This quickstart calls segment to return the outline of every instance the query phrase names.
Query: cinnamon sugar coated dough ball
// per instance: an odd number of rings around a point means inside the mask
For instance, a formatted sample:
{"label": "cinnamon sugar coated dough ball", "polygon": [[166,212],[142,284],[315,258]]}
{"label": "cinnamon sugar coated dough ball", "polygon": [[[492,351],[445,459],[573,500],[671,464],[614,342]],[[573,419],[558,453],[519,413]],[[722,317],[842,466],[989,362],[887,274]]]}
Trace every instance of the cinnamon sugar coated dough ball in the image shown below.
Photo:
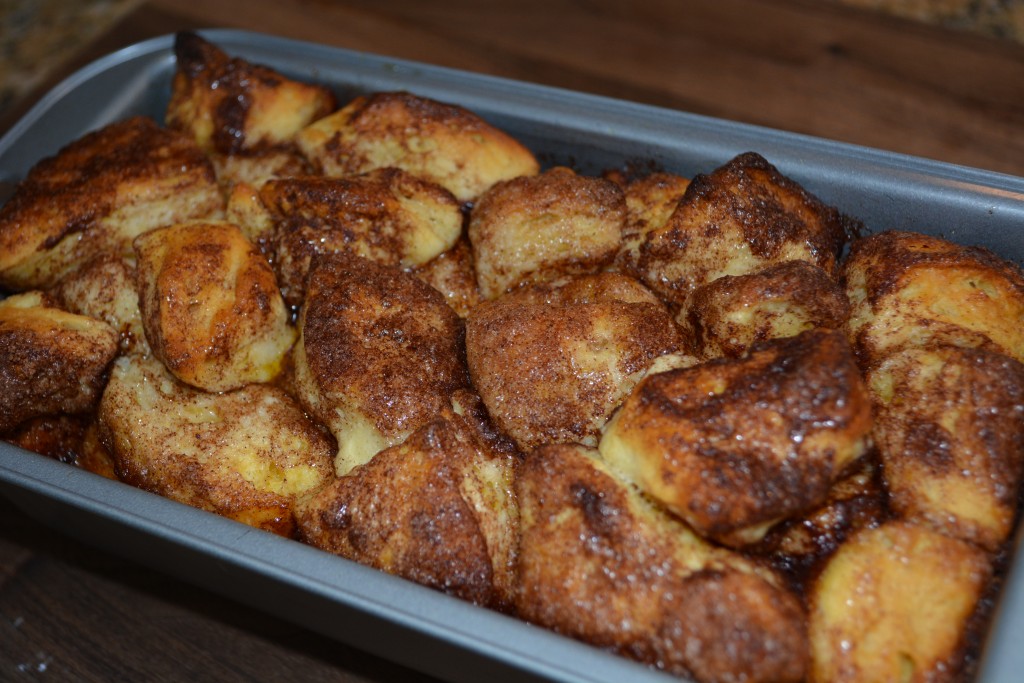
{"label": "cinnamon sugar coated dough ball", "polygon": [[845,474],[845,468],[868,451],[872,422],[868,393],[844,336],[837,330],[811,330],[794,337],[757,344],[744,358],[715,360],[690,368],[649,375],[641,381],[608,425],[599,444],[603,458],[702,534],[725,544],[739,546],[759,541],[774,523],[822,504],[832,484]]}
{"label": "cinnamon sugar coated dough ball", "polygon": [[892,521],[879,527],[861,530],[839,548],[813,586],[810,595],[809,629],[812,657],[809,680],[815,683],[858,683],[868,681],[963,681],[961,674],[967,625],[992,575],[991,561],[981,548],[922,526]]}
{"label": "cinnamon sugar coated dough ball", "polygon": [[619,249],[626,212],[625,200],[620,187],[605,179],[579,175],[567,168],[556,167],[538,176],[523,177],[498,184],[481,197],[472,211],[468,231],[473,250],[479,288],[486,299],[493,299],[521,284],[544,281],[562,276],[596,271],[609,264]]}
{"label": "cinnamon sugar coated dough ball", "polygon": [[204,390],[221,391],[237,388],[249,383],[270,381],[280,372],[285,355],[297,337],[279,291],[273,271],[261,252],[232,224],[224,222],[197,222],[168,226],[145,233],[135,240],[139,301],[145,333],[153,352],[178,379]]}
{"label": "cinnamon sugar coated dough ball", "polygon": [[275,69],[252,63],[240,57],[232,57],[194,32],[179,32],[175,38],[174,48],[176,63],[165,120],[167,127],[188,133],[205,152],[226,155],[243,151],[279,149],[291,143],[298,132],[314,121],[330,113],[337,104],[329,88],[290,79]]}
{"label": "cinnamon sugar coated dough ball", "polygon": [[674,174],[663,172],[657,172],[626,182],[620,182],[624,191],[627,211],[620,249],[615,258],[616,268],[635,275],[639,273],[638,264],[641,257],[640,247],[646,239],[648,233],[663,226],[674,211],[690,182],[688,178]]}
{"label": "cinnamon sugar coated dough ball", "polygon": [[461,320],[436,290],[405,271],[356,256],[335,254],[317,256],[310,271],[306,299],[299,317],[300,336],[294,354],[296,392],[306,409],[329,428],[339,442],[335,465],[341,476],[387,447],[401,443],[411,433],[451,407],[452,393],[468,385]]}
{"label": "cinnamon sugar coated dough ball", "polygon": [[482,299],[477,283],[471,248],[466,238],[460,238],[453,247],[427,262],[411,270],[416,276],[442,293],[451,307],[464,319],[469,313]]}
{"label": "cinnamon sugar coated dough ball", "polygon": [[849,315],[849,304],[843,289],[821,269],[805,261],[786,261],[746,275],[723,276],[695,289],[682,306],[677,318],[681,328],[687,333],[697,355],[707,359],[724,356],[737,357],[754,344],[766,340],[793,336],[805,330],[818,328],[843,329]]}
{"label": "cinnamon sugar coated dough ball", "polygon": [[576,445],[547,445],[527,457],[518,470],[515,483],[522,529],[519,564],[518,612],[524,619],[666,671],[700,681],[802,681],[808,662],[808,647],[804,613],[797,598],[785,588],[779,576],[736,553],[703,541],[689,528],[622,481],[591,449]]}
{"label": "cinnamon sugar coated dough ball", "polygon": [[1009,536],[1016,515],[1024,465],[1024,365],[1004,355],[980,349],[951,346],[934,346],[908,349],[885,357],[866,377],[875,404],[876,426],[875,433],[891,508],[898,515],[995,552]]}
{"label": "cinnamon sugar coated dough ball", "polygon": [[105,381],[107,369],[118,350],[118,335],[116,330],[103,321],[61,310],[51,298],[40,292],[34,291],[12,296],[0,301],[0,434],[4,434],[29,418],[47,415],[86,413],[98,403]]}
{"label": "cinnamon sugar coated dough ball", "polygon": [[452,413],[424,424],[402,443],[384,450],[296,506],[302,538],[315,546],[479,604],[502,609],[510,608],[515,581],[515,558],[518,545],[518,514],[512,489],[514,457],[491,449],[484,438],[477,434],[469,420]]}
{"label": "cinnamon sugar coated dough ball", "polygon": [[466,336],[467,359],[471,377],[496,425],[513,439],[522,451],[529,451],[545,443],[581,443],[595,446],[605,422],[656,358],[679,350],[681,340],[666,308],[640,283],[622,274],[606,273],[525,287],[474,308],[467,319]]}
{"label": "cinnamon sugar coated dough ball", "polygon": [[887,354],[907,347],[936,343],[985,348],[1006,354],[1024,363],[1024,271],[1018,266],[999,257],[987,249],[962,245],[940,238],[916,233],[890,231],[855,240],[843,268],[842,276],[852,309],[847,331],[862,362],[870,366]]}
{"label": "cinnamon sugar coated dough ball", "polygon": [[259,195],[273,225],[268,244],[286,301],[293,305],[301,304],[310,261],[315,254],[340,252],[351,253],[382,263],[406,268],[423,264],[452,247],[462,233],[463,219],[459,204],[453,195],[442,187],[396,168],[384,168],[345,178],[306,177],[269,181],[260,191]]}
{"label": "cinnamon sugar coated dough ball", "polygon": [[104,127],[63,147],[56,156],[39,161],[18,185],[15,193],[0,209],[0,286],[16,290],[49,287],[80,265],[101,254],[131,255],[133,238],[148,230],[179,221],[222,217],[224,204],[211,164],[192,139],[179,132],[164,129],[146,117],[134,117]]}
{"label": "cinnamon sugar coated dough ball", "polygon": [[397,167],[445,187],[461,202],[472,201],[498,181],[538,173],[539,165],[532,152],[506,133],[489,124],[478,115],[458,105],[440,102],[406,92],[382,92],[357,97],[341,109],[309,125],[297,137],[298,146],[321,174],[328,176],[347,176],[385,167]]}
{"label": "cinnamon sugar coated dough ball", "polygon": [[320,427],[306,417],[299,405],[284,392],[268,385],[252,384],[233,391],[209,394],[177,381],[157,360],[132,354],[116,361],[98,410],[102,441],[112,456],[118,479],[177,501],[289,537],[296,531],[292,507],[297,497],[320,488],[332,478],[331,459],[333,443]]}
{"label": "cinnamon sugar coated dough ball", "polygon": [[693,289],[725,275],[744,275],[782,261],[805,260],[832,274],[851,225],[836,209],[825,204],[756,153],[744,153],[709,174],[700,174],[692,179],[671,215],[662,226],[647,231],[628,269],[665,300],[681,304]]}
{"label": "cinnamon sugar coated dough ball", "polygon": [[120,335],[120,350],[124,353],[136,352],[145,354],[150,352],[143,327],[136,284],[136,270],[133,260],[119,256],[102,255],[84,264],[61,280],[51,292],[66,310],[108,322]]}

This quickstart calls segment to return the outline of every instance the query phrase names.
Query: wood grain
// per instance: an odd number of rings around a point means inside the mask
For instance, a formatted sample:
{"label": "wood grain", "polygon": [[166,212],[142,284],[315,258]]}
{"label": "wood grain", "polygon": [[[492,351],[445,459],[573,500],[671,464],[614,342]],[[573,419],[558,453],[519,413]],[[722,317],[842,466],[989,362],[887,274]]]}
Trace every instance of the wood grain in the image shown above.
{"label": "wood grain", "polygon": [[346,683],[391,682],[430,683],[433,679],[335,642],[296,626],[81,544],[31,520],[0,497],[0,680],[96,681],[199,681],[222,682],[303,680],[312,683]]}
{"label": "wood grain", "polygon": [[[600,94],[1024,176],[1024,45],[995,41],[812,0],[652,0],[641,5],[605,0],[438,1],[218,0],[214,2],[150,0],[62,69],[55,79],[100,55],[138,40],[187,28],[230,26]],[[0,680],[381,681],[428,681],[422,676],[80,544],[35,523],[0,500]]]}

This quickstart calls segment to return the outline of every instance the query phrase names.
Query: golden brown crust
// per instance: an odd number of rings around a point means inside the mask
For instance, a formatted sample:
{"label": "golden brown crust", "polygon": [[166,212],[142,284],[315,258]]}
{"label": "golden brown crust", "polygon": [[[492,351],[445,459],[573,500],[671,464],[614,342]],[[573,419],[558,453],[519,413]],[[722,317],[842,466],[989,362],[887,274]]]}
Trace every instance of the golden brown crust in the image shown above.
{"label": "golden brown crust", "polygon": [[208,155],[214,168],[218,182],[228,197],[236,185],[243,184],[250,185],[259,188],[272,179],[311,175],[313,171],[312,167],[297,151],[289,149],[261,149],[240,151],[229,154],[212,153]]}
{"label": "golden brown crust", "polygon": [[678,350],[681,339],[666,309],[636,281],[621,274],[607,273],[553,285],[547,284],[524,288],[476,307],[467,319],[466,342],[468,363],[472,380],[495,423],[525,452],[546,443],[582,443],[596,446],[601,427],[656,357]]}
{"label": "golden brown crust", "polygon": [[425,263],[412,269],[413,274],[442,293],[448,303],[462,318],[466,318],[471,310],[483,300],[477,284],[475,267],[469,242],[464,238],[460,238],[453,247]]}
{"label": "golden brown crust", "polygon": [[798,601],[778,585],[774,576],[728,551],[704,543],[676,519],[655,508],[609,473],[587,448],[561,445],[541,448],[521,463],[515,480],[522,525],[517,606],[522,618],[679,675],[691,675],[702,681],[801,681],[808,658],[804,617]]}
{"label": "golden brown crust", "polygon": [[258,246],[263,253],[272,259],[270,242],[273,236],[273,220],[267,208],[260,197],[260,188],[247,182],[239,182],[232,186],[227,195],[227,203],[225,211],[225,220],[238,226],[249,241]]}
{"label": "golden brown crust", "polygon": [[383,168],[361,175],[342,178],[306,177],[270,181],[260,190],[260,197],[274,225],[269,247],[286,300],[293,305],[301,304],[310,262],[315,254],[338,252],[351,253],[385,264],[409,267],[425,263],[453,246],[462,233],[462,217],[457,200],[444,188],[395,168]]}
{"label": "golden brown crust", "polygon": [[300,316],[300,340],[296,350],[296,378],[300,397],[307,409],[331,429],[339,441],[338,474],[342,474],[383,448],[395,444],[451,406],[452,392],[469,385],[463,350],[462,322],[437,290],[396,267],[381,265],[357,256],[336,254],[317,256],[310,271],[306,301]]}
{"label": "golden brown crust", "polygon": [[821,504],[845,468],[868,450],[872,425],[869,396],[842,332],[831,330],[812,330],[788,339],[775,340],[756,346],[742,359],[720,359],[690,368],[648,376],[640,383],[606,428],[600,446],[604,458],[703,534],[724,543],[740,545],[760,540],[773,523]]}
{"label": "golden brown crust", "polygon": [[1007,539],[1015,519],[1024,467],[1024,365],[1000,354],[978,349],[942,346],[910,349],[886,357],[867,375],[876,411],[875,433],[892,510],[899,516],[994,551]]}
{"label": "golden brown crust", "polygon": [[180,32],[176,35],[174,48],[177,64],[165,119],[168,127],[188,133],[204,151],[227,155],[246,150],[287,145],[301,129],[332,111],[337,103],[328,88],[292,80],[275,70],[237,57],[231,58],[218,47],[192,32]]}
{"label": "golden brown crust", "polygon": [[98,401],[106,380],[108,367],[118,350],[118,333],[103,321],[57,309],[54,301],[37,291],[13,296],[0,301],[0,434],[7,432],[29,418],[57,414],[78,414],[90,411]]}
{"label": "golden brown crust", "polygon": [[539,172],[539,165],[531,152],[510,136],[488,124],[479,116],[457,105],[439,102],[405,92],[383,92],[356,98],[340,110],[308,126],[297,136],[297,142],[304,153],[325,176],[343,176],[362,173],[382,167],[397,167],[446,187],[462,202],[471,201],[498,181]]}
{"label": "golden brown crust", "polygon": [[963,680],[965,636],[972,616],[992,574],[991,558],[976,546],[920,526],[902,522],[890,522],[878,527],[861,530],[840,547],[812,588],[809,628],[812,654],[811,683],[858,683],[864,681],[933,681],[944,683]]}
{"label": "golden brown crust", "polygon": [[740,275],[753,272],[771,264],[789,260],[806,260],[832,274],[849,229],[848,221],[835,209],[826,205],[779,171],[758,154],[749,152],[738,156],[711,173],[694,177],[674,211],[662,227],[648,231],[639,249],[635,267],[637,276],[666,300],[681,304],[694,288],[724,275]]}
{"label": "golden brown crust", "polygon": [[118,478],[139,488],[285,536],[291,536],[296,527],[290,506],[298,496],[324,486],[333,475],[331,465],[332,441],[285,392],[267,385],[250,385],[234,391],[213,394],[199,391],[175,380],[158,361],[134,355],[116,361],[98,411],[102,442],[113,458]]}
{"label": "golden brown crust", "polygon": [[118,255],[104,254],[85,263],[62,279],[51,292],[63,308],[71,312],[105,321],[120,333],[120,352],[150,353],[142,324],[136,280],[136,270],[133,262]]}
{"label": "golden brown crust", "polygon": [[196,218],[218,217],[224,208],[211,164],[191,139],[180,133],[161,128],[148,118],[134,117],[105,127],[83,137],[62,149],[56,156],[38,162],[19,185],[15,194],[0,210],[0,285],[16,289],[50,286],[73,269],[101,253],[130,255],[132,239],[144,231],[166,224]]}
{"label": "golden brown crust", "polygon": [[695,289],[681,308],[677,321],[688,334],[695,354],[706,359],[724,356],[737,357],[754,344],[771,339],[793,336],[807,329],[822,328],[843,329],[849,315],[849,303],[842,288],[820,268],[805,261],[786,261],[746,275],[724,276]]}
{"label": "golden brown crust", "polygon": [[888,518],[887,495],[880,473],[880,466],[873,457],[861,458],[860,466],[851,474],[839,480],[832,486],[824,503],[806,514],[790,518],[772,528],[763,540],[745,550],[767,558],[788,576],[802,595],[805,590],[807,581],[817,575],[825,561],[853,534],[859,530],[875,526]]}
{"label": "golden brown crust", "polygon": [[615,267],[635,276],[639,276],[640,247],[646,239],[648,233],[663,226],[674,211],[690,182],[688,178],[665,172],[656,172],[637,179],[620,183],[624,190],[627,212],[620,249],[615,258]]}
{"label": "golden brown crust", "polygon": [[516,289],[502,296],[501,300],[505,302],[513,302],[519,305],[578,305],[608,303],[640,304],[654,306],[660,311],[667,313],[667,308],[647,287],[633,277],[612,271],[564,277]]}
{"label": "golden brown crust", "polygon": [[887,354],[909,346],[938,343],[985,348],[1002,352],[1024,363],[1024,271],[986,249],[962,245],[940,238],[909,232],[890,231],[855,240],[843,268],[842,277],[852,308],[847,332],[861,361],[869,367]]}
{"label": "golden brown crust", "polygon": [[103,442],[100,427],[96,416],[92,415],[85,429],[79,450],[76,454],[75,465],[85,470],[113,480],[118,480],[113,457]]}
{"label": "golden brown crust", "polygon": [[611,262],[619,248],[626,214],[625,200],[620,187],[606,179],[578,175],[569,168],[555,167],[538,176],[525,176],[497,184],[481,197],[471,213],[468,234],[472,246],[479,287],[485,298],[492,299],[524,283],[533,283],[564,276],[598,271]]}
{"label": "golden brown crust", "polygon": [[249,383],[270,381],[280,370],[283,359],[296,337],[272,270],[265,257],[232,223],[192,222],[151,230],[134,241],[138,261],[137,284],[143,326],[152,351],[179,380],[209,391],[226,391]]}
{"label": "golden brown crust", "polygon": [[479,604],[506,610],[511,605],[515,554],[518,543],[518,517],[512,489],[513,459],[493,452],[475,433],[471,424],[456,414],[425,423],[402,444],[386,449],[296,506],[302,539],[317,547]]}

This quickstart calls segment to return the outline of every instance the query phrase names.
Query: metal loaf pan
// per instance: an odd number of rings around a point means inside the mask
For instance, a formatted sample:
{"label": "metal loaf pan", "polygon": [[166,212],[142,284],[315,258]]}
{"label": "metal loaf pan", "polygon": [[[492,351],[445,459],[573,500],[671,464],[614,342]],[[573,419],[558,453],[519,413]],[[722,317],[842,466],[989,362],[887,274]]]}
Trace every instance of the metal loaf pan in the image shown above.
{"label": "metal loaf pan", "polygon": [[[679,681],[673,678],[530,625],[313,549],[97,476],[0,442],[0,492],[31,516],[77,538],[390,659],[451,681],[552,680],[571,682]],[[399,89],[468,107],[530,146],[547,165],[566,163],[587,174],[638,162],[689,176],[712,170],[740,152],[756,151],[825,201],[858,218],[871,230],[898,229],[915,230],[987,247],[1012,260],[1024,261],[1024,179],[658,108],[235,30],[211,30],[200,33],[229,53],[273,67],[292,77],[332,85],[342,102],[361,92]],[[0,182],[17,182],[35,162],[89,131],[130,115],[145,114],[162,121],[175,65],[170,35],[133,45],[92,63],[56,87],[0,140]],[[988,638],[980,676],[986,680],[1014,680],[1024,666],[1024,611],[1023,566],[1013,563]]]}

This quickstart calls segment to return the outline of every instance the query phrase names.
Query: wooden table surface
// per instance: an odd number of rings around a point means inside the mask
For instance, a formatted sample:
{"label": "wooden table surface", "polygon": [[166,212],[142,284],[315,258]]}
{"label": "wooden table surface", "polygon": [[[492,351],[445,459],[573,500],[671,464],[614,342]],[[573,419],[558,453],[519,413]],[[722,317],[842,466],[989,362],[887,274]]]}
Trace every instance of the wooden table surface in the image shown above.
{"label": "wooden table surface", "polygon": [[[142,39],[186,28],[230,26],[633,100],[1024,176],[1024,46],[926,26],[815,0],[653,0],[637,8],[616,0],[423,1],[221,0],[214,2],[154,0],[143,4],[54,77],[62,76],[91,58]],[[428,678],[75,542],[28,519],[7,502],[0,500],[0,680],[109,681],[420,681]]]}

